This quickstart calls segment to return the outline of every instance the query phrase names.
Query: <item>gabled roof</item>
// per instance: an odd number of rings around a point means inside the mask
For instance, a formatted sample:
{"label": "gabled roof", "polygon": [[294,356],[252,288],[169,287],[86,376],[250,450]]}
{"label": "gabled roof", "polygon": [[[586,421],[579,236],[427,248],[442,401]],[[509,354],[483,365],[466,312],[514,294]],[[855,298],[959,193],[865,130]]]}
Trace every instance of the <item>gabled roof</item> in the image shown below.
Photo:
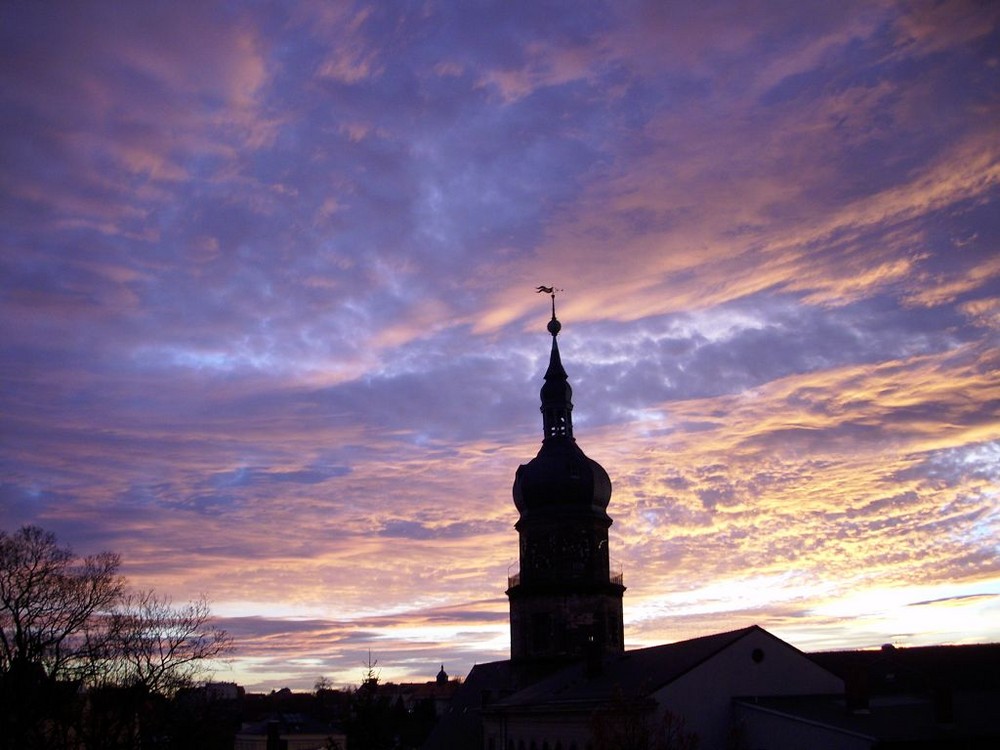
{"label": "gabled roof", "polygon": [[494,713],[560,713],[589,712],[620,699],[645,701],[662,688],[676,681],[748,636],[759,634],[781,647],[809,659],[807,655],[755,624],[747,628],[606,656],[598,664],[582,659],[514,692],[515,672],[509,660],[476,665],[456,694],[449,708],[423,748],[453,748],[481,746],[482,715]]}
{"label": "gabled roof", "polygon": [[601,662],[598,669],[584,661],[578,662],[490,706],[491,710],[502,711],[506,709],[551,711],[556,710],[579,710],[620,697],[636,698],[650,695],[681,677],[738,641],[755,632],[762,633],[789,648],[794,648],[755,625],[746,628],[627,652],[622,655],[608,657]]}

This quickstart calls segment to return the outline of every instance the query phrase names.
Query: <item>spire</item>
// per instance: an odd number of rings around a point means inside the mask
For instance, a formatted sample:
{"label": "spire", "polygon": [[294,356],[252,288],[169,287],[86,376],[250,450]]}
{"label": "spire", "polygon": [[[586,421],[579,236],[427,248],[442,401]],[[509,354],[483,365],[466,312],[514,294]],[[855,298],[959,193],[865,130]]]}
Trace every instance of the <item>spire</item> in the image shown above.
{"label": "spire", "polygon": [[552,345],[549,365],[544,377],[545,382],[540,391],[544,441],[554,438],[564,438],[573,439],[571,414],[572,410],[572,389],[569,384],[567,374],[562,364],[557,341],[557,336],[561,329],[561,324],[556,317],[555,308],[555,291],[561,291],[550,287],[539,287],[537,292],[548,292],[552,299],[552,316],[546,327],[552,337]]}
{"label": "spire", "polygon": [[613,490],[606,469],[585,454],[572,435],[572,392],[560,355],[557,337],[562,327],[555,312],[555,288],[539,287],[537,292],[552,295],[552,316],[546,328],[552,336],[551,353],[540,394],[544,438],[535,458],[517,468],[511,493],[519,515],[515,526],[519,539],[519,572],[507,578],[510,609],[512,674],[516,682],[526,683],[568,663],[619,655],[624,652],[622,600],[624,589],[620,576],[612,575],[608,547],[608,530],[613,520],[606,514]]}

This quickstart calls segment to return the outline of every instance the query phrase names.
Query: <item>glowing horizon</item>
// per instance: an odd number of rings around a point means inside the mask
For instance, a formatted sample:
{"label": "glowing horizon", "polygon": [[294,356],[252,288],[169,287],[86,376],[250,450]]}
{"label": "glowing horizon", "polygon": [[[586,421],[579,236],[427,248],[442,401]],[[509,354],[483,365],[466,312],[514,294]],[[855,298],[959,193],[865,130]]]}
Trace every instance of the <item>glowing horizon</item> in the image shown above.
{"label": "glowing horizon", "polygon": [[758,624],[804,650],[994,641],[1000,638],[1000,141],[998,99],[1000,8],[975,2],[699,3],[444,4],[336,2],[134,5],[89,0],[52,11],[39,4],[10,4],[0,12],[0,141],[4,235],[0,252],[0,527],[38,524],[81,553],[120,551],[130,582],[180,601],[206,595],[239,650],[215,675],[257,689],[357,684],[370,650],[386,679],[432,680],[442,663],[452,677],[508,654],[506,576],[518,560],[512,476],[541,444],[538,392],[547,359],[549,298],[533,291],[540,284],[559,286],[560,349],[574,392],[575,438],[612,476],[611,555],[624,572],[625,646],[637,647]]}

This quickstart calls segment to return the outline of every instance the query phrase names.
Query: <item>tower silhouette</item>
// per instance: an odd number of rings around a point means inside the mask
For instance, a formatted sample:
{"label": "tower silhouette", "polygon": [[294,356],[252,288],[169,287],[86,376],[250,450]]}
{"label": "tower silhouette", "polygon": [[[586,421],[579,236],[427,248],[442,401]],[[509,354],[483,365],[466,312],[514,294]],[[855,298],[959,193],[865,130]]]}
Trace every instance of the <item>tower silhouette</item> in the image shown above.
{"label": "tower silhouette", "polygon": [[537,456],[517,469],[513,487],[513,499],[520,516],[515,526],[519,536],[519,572],[509,577],[507,593],[510,605],[511,655],[512,665],[524,676],[536,675],[553,667],[585,657],[591,659],[624,652],[622,599],[625,588],[620,574],[611,574],[607,532],[613,521],[606,512],[613,490],[605,468],[585,455],[574,439],[572,421],[572,389],[561,361],[557,339],[561,326],[555,315],[554,294],[552,316],[547,328],[552,337],[550,360],[540,393],[544,440]]}

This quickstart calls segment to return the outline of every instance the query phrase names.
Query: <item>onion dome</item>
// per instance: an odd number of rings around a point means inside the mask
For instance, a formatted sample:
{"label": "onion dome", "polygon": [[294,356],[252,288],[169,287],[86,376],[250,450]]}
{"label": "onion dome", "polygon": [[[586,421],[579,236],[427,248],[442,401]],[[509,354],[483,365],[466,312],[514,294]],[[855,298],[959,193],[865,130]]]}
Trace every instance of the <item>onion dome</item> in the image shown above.
{"label": "onion dome", "polygon": [[562,512],[568,508],[588,510],[601,517],[605,517],[612,490],[609,476],[602,466],[585,455],[573,437],[572,420],[572,389],[561,361],[556,337],[562,328],[554,313],[547,327],[553,338],[549,364],[540,393],[544,439],[540,450],[534,459],[518,468],[513,487],[514,502],[523,520],[527,515],[546,510],[558,510]]}

